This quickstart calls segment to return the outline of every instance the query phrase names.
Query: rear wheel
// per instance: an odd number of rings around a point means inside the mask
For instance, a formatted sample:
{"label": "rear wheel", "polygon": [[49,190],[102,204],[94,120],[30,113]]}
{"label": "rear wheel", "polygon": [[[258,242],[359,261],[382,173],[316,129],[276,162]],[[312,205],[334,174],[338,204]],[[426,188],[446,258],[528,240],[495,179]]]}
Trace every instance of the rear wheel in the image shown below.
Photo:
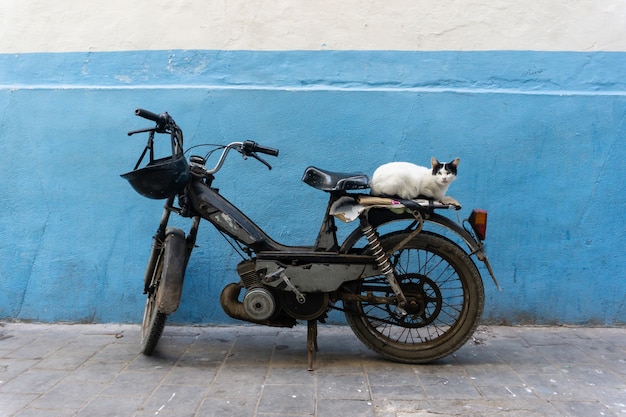
{"label": "rear wheel", "polygon": [[164,246],[157,259],[157,264],[154,270],[151,281],[148,288],[147,299],[143,315],[141,339],[141,352],[148,356],[152,355],[154,351],[165,326],[167,315],[158,311],[157,300],[158,292],[161,288],[160,284],[163,273],[164,257]]}
{"label": "rear wheel", "polygon": [[408,235],[404,232],[388,234],[380,238],[383,247],[389,256],[399,284],[407,300],[406,315],[396,310],[394,293],[384,275],[366,278],[344,288],[354,295],[344,302],[346,318],[353,331],[365,345],[388,359],[408,363],[424,363],[446,356],[457,350],[470,338],[478,324],[484,306],[484,291],[479,272],[468,254],[452,241],[442,236],[427,232],[421,232],[402,247],[393,253],[388,253]]}

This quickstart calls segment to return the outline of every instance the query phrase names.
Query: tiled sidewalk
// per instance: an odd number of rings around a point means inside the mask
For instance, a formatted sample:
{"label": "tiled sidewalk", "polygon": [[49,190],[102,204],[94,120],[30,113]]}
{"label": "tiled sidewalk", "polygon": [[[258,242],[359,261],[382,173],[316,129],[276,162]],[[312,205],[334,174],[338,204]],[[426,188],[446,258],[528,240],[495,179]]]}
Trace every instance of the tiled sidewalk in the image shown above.
{"label": "tiled sidewalk", "polygon": [[363,347],[347,326],[320,326],[316,371],[307,371],[306,325],[290,329],[277,329],[258,326],[210,327],[185,327],[167,326],[154,356],[146,357],[138,353],[139,325],[64,325],[8,323],[0,325],[0,416],[32,417],[37,416],[133,417],[162,416],[238,416],[276,417],[281,416],[364,416],[387,417],[458,416],[626,416],[626,328],[480,327],[473,339],[454,355],[433,364],[417,366],[398,364],[384,360]]}

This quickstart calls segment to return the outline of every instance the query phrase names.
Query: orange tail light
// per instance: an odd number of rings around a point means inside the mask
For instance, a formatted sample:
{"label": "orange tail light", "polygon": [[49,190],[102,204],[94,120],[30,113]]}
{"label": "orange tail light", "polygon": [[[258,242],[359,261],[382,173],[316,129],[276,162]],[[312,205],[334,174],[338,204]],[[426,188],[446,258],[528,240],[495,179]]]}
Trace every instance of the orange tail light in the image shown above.
{"label": "orange tail light", "polygon": [[472,228],[480,240],[484,240],[486,236],[487,224],[487,211],[480,209],[473,209],[471,214],[468,219],[468,221],[472,227]]}

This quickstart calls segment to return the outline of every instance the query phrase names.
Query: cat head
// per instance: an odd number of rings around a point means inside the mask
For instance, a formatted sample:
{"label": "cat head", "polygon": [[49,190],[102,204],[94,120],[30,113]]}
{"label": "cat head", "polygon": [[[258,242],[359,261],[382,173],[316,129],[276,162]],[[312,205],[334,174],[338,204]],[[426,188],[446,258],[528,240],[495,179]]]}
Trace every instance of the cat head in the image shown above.
{"label": "cat head", "polygon": [[446,163],[441,163],[434,157],[431,158],[432,171],[432,175],[437,177],[437,182],[440,182],[442,184],[448,184],[452,182],[456,178],[457,172],[457,168],[461,158],[456,157],[453,161]]}

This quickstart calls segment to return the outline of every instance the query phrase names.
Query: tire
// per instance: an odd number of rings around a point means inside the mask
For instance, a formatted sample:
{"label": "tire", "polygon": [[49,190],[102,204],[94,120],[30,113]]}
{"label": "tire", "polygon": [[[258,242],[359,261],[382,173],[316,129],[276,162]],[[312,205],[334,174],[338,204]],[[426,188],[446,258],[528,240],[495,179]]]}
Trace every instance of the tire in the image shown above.
{"label": "tire", "polygon": [[165,326],[167,315],[158,311],[157,302],[158,291],[161,289],[160,283],[163,272],[165,245],[164,245],[157,259],[157,264],[154,270],[151,282],[148,288],[147,300],[144,311],[141,332],[141,345],[140,349],[143,354],[147,356],[152,355],[156,347]]}
{"label": "tire", "polygon": [[390,233],[380,238],[381,244],[389,256],[399,283],[407,299],[406,315],[401,315],[392,304],[381,301],[385,297],[393,297],[394,293],[384,275],[370,277],[357,281],[343,289],[362,297],[344,301],[346,319],[354,333],[365,345],[385,358],[398,362],[415,364],[430,362],[449,355],[464,345],[474,332],[479,322],[484,307],[484,288],[479,272],[468,254],[455,243],[440,235],[423,231],[413,238],[400,249],[391,254],[389,252],[407,236],[406,232]]}

